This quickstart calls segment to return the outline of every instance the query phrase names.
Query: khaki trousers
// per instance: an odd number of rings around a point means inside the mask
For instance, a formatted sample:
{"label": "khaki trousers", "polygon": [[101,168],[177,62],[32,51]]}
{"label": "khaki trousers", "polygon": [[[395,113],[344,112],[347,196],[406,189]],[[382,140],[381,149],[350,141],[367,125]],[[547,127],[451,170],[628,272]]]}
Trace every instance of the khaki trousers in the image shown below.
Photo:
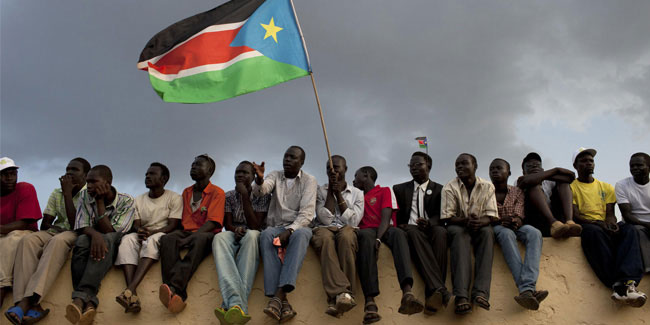
{"label": "khaki trousers", "polygon": [[29,230],[14,230],[5,235],[0,235],[0,288],[11,287],[13,282],[13,270],[16,253],[17,248],[21,239],[26,235],[33,232]]}
{"label": "khaki trousers", "polygon": [[358,249],[356,232],[354,228],[347,225],[341,228],[335,227],[318,227],[313,229],[313,235],[311,239],[311,244],[320,258],[322,273],[322,280],[324,289],[327,295],[330,300],[334,299],[339,293],[354,293],[357,285],[356,258],[356,254]]}
{"label": "khaki trousers", "polygon": [[52,234],[46,231],[38,231],[25,236],[18,246],[14,270],[14,281],[13,292],[14,302],[17,303],[23,299],[38,294],[40,297],[38,302],[40,302],[56,279],[59,272],[69,256],[70,251],[76,240],[77,234],[72,231],[66,231],[56,234]]}

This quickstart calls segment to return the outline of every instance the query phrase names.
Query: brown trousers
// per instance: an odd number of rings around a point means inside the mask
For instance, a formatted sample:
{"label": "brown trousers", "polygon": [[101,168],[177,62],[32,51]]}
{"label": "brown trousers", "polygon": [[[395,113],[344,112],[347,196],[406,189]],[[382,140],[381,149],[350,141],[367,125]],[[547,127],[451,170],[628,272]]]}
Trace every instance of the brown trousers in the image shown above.
{"label": "brown trousers", "polygon": [[347,225],[341,228],[333,227],[319,227],[313,229],[313,235],[311,239],[311,244],[320,258],[322,273],[322,280],[324,289],[327,295],[330,300],[334,299],[338,294],[344,293],[348,293],[352,294],[355,290],[357,285],[356,280],[357,275],[356,268],[356,253],[358,249],[356,232],[355,228]]}
{"label": "brown trousers", "polygon": [[23,299],[38,294],[40,302],[56,279],[59,272],[69,257],[71,249],[77,238],[77,234],[72,231],[66,231],[56,234],[52,234],[45,231],[38,231],[25,236],[18,246],[15,262],[14,271],[14,278],[13,295],[14,303],[17,303]]}

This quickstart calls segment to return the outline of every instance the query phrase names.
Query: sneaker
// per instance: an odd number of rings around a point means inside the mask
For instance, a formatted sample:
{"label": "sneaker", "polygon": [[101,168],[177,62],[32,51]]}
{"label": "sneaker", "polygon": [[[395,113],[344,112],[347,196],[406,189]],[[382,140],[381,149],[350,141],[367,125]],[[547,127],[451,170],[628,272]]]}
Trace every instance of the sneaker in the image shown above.
{"label": "sneaker", "polygon": [[527,309],[532,310],[538,310],[539,308],[539,302],[534,295],[534,292],[531,290],[527,290],[514,297],[514,299],[518,304]]}
{"label": "sneaker", "polygon": [[339,314],[342,314],[348,311],[357,305],[353,297],[350,293],[342,293],[336,296],[336,300],[335,307]]}
{"label": "sneaker", "polygon": [[626,285],[626,291],[624,295],[620,295],[618,292],[614,291],[611,298],[615,301],[626,304],[633,307],[642,307],[645,303],[648,297],[644,293],[637,290],[633,281]]}

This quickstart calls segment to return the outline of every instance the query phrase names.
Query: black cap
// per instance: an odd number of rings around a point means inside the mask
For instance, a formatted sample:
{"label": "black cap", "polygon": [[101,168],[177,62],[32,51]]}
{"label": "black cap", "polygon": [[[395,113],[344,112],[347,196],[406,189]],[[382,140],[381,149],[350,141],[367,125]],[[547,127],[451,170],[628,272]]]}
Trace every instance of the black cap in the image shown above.
{"label": "black cap", "polygon": [[534,152],[531,152],[525,156],[522,162],[522,170],[525,163],[530,160],[536,160],[540,161],[541,164],[542,160],[542,159],[540,155]]}

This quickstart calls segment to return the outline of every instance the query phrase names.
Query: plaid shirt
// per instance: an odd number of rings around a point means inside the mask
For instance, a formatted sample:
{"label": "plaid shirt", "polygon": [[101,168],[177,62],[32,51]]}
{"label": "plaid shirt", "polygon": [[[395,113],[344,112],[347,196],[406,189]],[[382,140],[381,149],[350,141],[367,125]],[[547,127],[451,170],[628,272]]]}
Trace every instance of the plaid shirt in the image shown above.
{"label": "plaid shirt", "polygon": [[[241,226],[247,228],[247,224],[241,199],[241,194],[234,190],[230,190],[225,195],[225,212],[230,212],[232,215],[232,223],[234,227]],[[255,212],[267,212],[268,210],[271,199],[271,194],[260,196],[250,194],[251,203],[252,207]]]}
{"label": "plaid shirt", "polygon": [[508,192],[504,200],[503,204],[497,202],[498,213],[500,218],[519,217],[523,220],[525,216],[524,213],[524,192],[519,188],[515,186],[507,185]]}
{"label": "plaid shirt", "polygon": [[97,216],[97,205],[95,199],[87,193],[87,189],[80,191],[80,193],[74,229],[76,230],[88,227],[94,227],[99,219],[104,218],[109,218],[111,224],[116,232],[126,232],[130,230],[134,219],[135,207],[134,200],[130,195],[122,193],[116,192],[114,201],[105,205],[105,211],[103,215]]}

